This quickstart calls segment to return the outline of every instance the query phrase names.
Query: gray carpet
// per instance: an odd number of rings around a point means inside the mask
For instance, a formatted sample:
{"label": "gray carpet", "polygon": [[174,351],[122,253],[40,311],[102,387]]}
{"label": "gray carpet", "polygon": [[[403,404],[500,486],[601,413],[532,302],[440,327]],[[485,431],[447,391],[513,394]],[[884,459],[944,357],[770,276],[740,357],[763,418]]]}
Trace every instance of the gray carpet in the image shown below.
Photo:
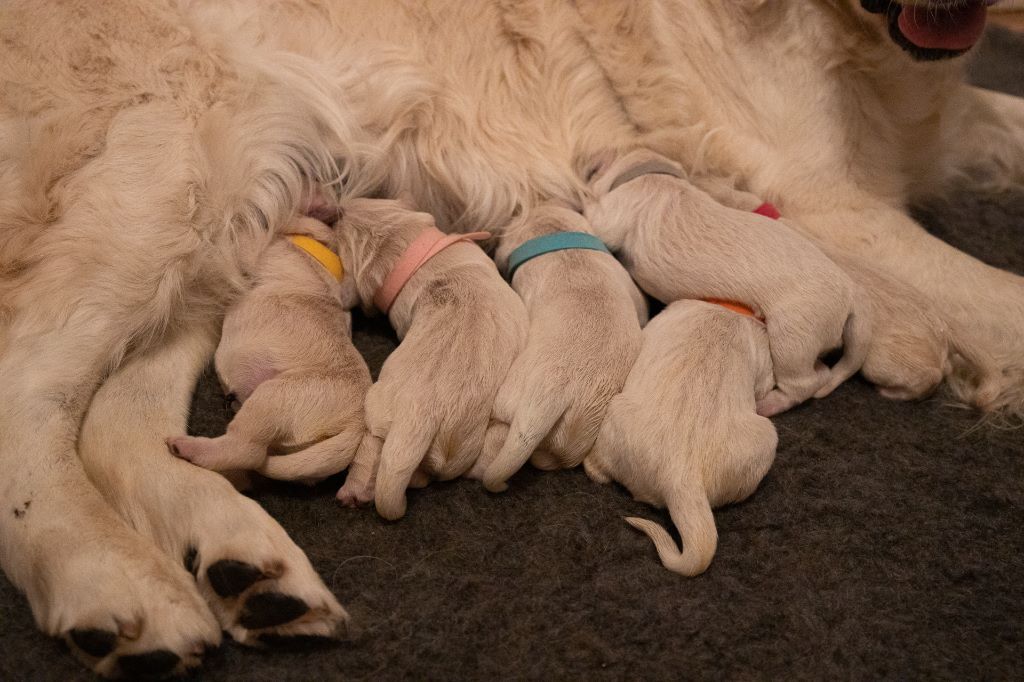
{"label": "gray carpet", "polygon": [[[612,679],[913,678],[1020,679],[1024,667],[1024,431],[976,427],[976,414],[947,406],[940,398],[913,405],[884,401],[862,382],[853,380],[827,400],[809,403],[777,419],[780,441],[776,465],[751,500],[716,513],[721,545],[708,573],[690,581],[662,569],[647,538],[625,526],[623,515],[641,515],[667,522],[667,516],[635,502],[620,488],[595,486],[579,471],[545,475],[528,468],[513,479],[509,493],[490,496],[476,483],[454,482],[410,493],[409,514],[398,523],[383,522],[370,510],[340,510],[332,499],[341,477],[312,489],[274,485],[254,495],[285,526],[354,616],[361,630],[351,642],[259,653],[228,643],[209,657],[201,677],[213,680],[568,678]],[[1024,273],[1024,189],[1001,196],[962,195],[917,211],[917,217],[945,240],[995,264]],[[36,633],[26,602],[4,579],[0,579],[0,679],[90,679],[58,643]],[[978,84],[1024,94],[1024,36],[993,28],[971,74]],[[197,391],[193,431],[213,434],[225,427],[220,395],[208,376]],[[357,319],[356,341],[376,371],[396,340],[380,324]]]}

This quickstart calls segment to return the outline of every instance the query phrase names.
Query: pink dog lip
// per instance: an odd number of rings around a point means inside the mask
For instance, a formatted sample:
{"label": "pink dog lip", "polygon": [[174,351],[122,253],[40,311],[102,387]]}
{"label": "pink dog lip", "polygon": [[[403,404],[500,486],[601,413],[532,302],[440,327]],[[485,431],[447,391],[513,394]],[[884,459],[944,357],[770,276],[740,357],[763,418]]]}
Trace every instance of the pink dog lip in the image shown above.
{"label": "pink dog lip", "polygon": [[987,19],[987,6],[994,3],[983,0],[972,0],[970,3],[942,9],[908,6],[902,8],[898,18],[898,27],[908,41],[920,48],[954,51],[967,50],[977,43],[984,31]]}

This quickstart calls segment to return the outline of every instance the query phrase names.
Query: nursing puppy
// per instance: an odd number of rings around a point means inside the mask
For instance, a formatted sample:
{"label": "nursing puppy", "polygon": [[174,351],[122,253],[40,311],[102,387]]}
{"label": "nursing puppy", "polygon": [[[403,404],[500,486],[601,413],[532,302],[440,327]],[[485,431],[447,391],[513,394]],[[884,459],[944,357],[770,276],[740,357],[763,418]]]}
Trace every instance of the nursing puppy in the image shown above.
{"label": "nursing puppy", "polygon": [[[624,268],[609,254],[584,248],[549,252],[522,264],[510,282],[525,304],[530,319],[526,347],[513,364],[496,397],[484,452],[469,476],[482,479],[486,488],[497,493],[505,489],[505,482],[530,458],[541,469],[577,467],[594,443],[609,401],[619,392],[641,346],[641,326],[647,319],[646,302]],[[530,239],[561,232],[590,232],[590,227],[583,215],[564,207],[548,204],[534,209],[505,230],[495,257],[499,267],[506,272],[511,252]]]}
{"label": "nursing puppy", "polygon": [[[215,367],[224,390],[238,411],[223,436],[212,438],[181,436],[166,439],[172,453],[197,465],[217,471],[260,470],[270,461],[268,474],[276,478],[316,480],[345,469],[353,457],[363,432],[363,403],[371,382],[368,367],[351,342],[351,316],[343,306],[343,298],[353,299],[352,285],[346,282],[346,297],[340,277],[285,235],[270,245],[260,260],[254,285],[226,315],[221,340],[215,355]],[[315,240],[309,247],[317,254],[323,248],[327,264],[337,252],[337,235],[329,226],[312,218],[299,218],[289,230],[290,234]],[[268,460],[268,454],[296,453]]]}
{"label": "nursing puppy", "polygon": [[[863,295],[849,277],[808,240],[767,217],[725,207],[683,178],[680,167],[654,151],[639,149],[603,161],[591,181],[594,199],[587,202],[585,213],[597,236],[618,253],[642,290],[663,301],[709,298],[737,301],[754,309],[766,322],[777,386],[759,401],[758,413],[771,417],[813,396],[822,397],[860,368],[866,353],[870,330],[869,311],[861,305]],[[831,370],[819,361],[821,355],[842,345],[845,355]]]}
{"label": "nursing puppy", "polygon": [[643,332],[643,345],[621,393],[612,400],[595,446],[583,462],[587,474],[597,483],[616,481],[626,486],[637,500],[668,509],[683,541],[680,552],[666,530],[652,521],[638,518],[625,519],[652,539],[665,567],[689,577],[702,573],[710,563],[718,545],[712,507],[743,500],[755,490],[774,460],[778,437],[770,420],[756,414],[756,401],[769,392],[774,384],[768,338],[763,323],[711,303],[685,300],[673,303],[652,319]]}
{"label": "nursing puppy", "polygon": [[[958,340],[964,335],[953,322],[943,320],[930,300],[913,287],[862,260],[847,255],[837,247],[820,242],[815,243],[858,285],[871,312],[872,330],[861,372],[886,398],[901,400],[917,400],[931,395],[946,377],[957,383],[969,383],[971,387],[959,387],[958,393],[971,396],[971,403],[982,409],[991,409],[998,397],[999,389],[994,359],[979,349],[967,347]],[[757,195],[737,189],[724,179],[700,177],[692,179],[695,184],[725,206],[743,211],[752,211],[764,203]],[[798,223],[782,218],[781,222],[811,239]],[[825,390],[833,389],[838,383],[834,376]]]}
{"label": "nursing puppy", "polygon": [[[425,262],[399,292],[387,314],[402,343],[385,361],[378,379],[366,395],[366,432],[339,498],[348,505],[375,499],[377,511],[385,518],[397,519],[406,512],[405,488],[424,484],[431,478],[448,480],[468,472],[482,450],[495,394],[525,342],[529,319],[521,300],[501,278],[493,262],[478,246],[468,243],[455,243]],[[358,199],[345,204],[339,230],[344,258],[352,269],[359,300],[369,310],[380,287],[411,243],[424,231],[435,227],[432,216],[409,209],[407,204],[391,200]]]}

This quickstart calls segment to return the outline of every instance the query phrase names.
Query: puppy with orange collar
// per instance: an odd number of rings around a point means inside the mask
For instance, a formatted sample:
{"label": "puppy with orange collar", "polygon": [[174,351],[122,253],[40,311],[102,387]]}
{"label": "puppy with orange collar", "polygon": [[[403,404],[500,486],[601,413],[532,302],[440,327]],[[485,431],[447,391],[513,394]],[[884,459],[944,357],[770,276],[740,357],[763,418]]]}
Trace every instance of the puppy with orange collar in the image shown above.
{"label": "puppy with orange collar", "polygon": [[522,301],[501,277],[491,259],[470,240],[490,235],[445,235],[438,231],[430,214],[417,212],[401,201],[362,199],[346,202],[339,228],[343,255],[352,268],[356,290],[364,308],[387,314],[402,343],[389,355],[366,398],[366,432],[338,499],[348,505],[374,499],[378,513],[391,520],[405,514],[407,486],[425,484],[431,478],[450,480],[470,470],[482,450],[494,398],[509,369],[525,343],[528,318]]}
{"label": "puppy with orange collar", "polygon": [[[639,149],[604,159],[590,180],[594,198],[586,203],[585,213],[596,235],[616,251],[641,288],[662,302],[710,297],[745,304],[765,319],[777,386],[759,401],[758,412],[769,417],[813,397],[820,397],[861,368],[870,338],[870,310],[862,305],[863,297],[858,286],[811,242],[768,216],[727,208],[683,178],[681,167],[653,151]],[[818,358],[841,345],[845,348],[843,358],[830,370]]]}
{"label": "puppy with orange collar", "polygon": [[[886,398],[901,400],[917,400],[931,395],[945,378],[970,385],[972,390],[960,390],[958,394],[972,396],[975,406],[990,410],[998,396],[998,371],[993,357],[959,342],[965,336],[952,321],[943,319],[930,300],[913,287],[851,254],[845,253],[833,245],[818,243],[819,247],[861,288],[873,320],[871,337],[860,373]],[[724,179],[702,177],[693,179],[696,184],[725,206],[745,211],[753,211],[764,204],[757,195],[737,189]],[[797,224],[779,215],[781,221],[810,240],[810,235]],[[825,390],[834,388],[840,377],[835,376]]]}
{"label": "puppy with orange collar", "polygon": [[535,207],[503,231],[495,259],[525,303],[530,319],[526,345],[497,393],[484,451],[469,477],[482,478],[486,489],[496,492],[506,489],[505,481],[529,459],[541,469],[575,468],[593,445],[609,401],[619,392],[641,346],[641,326],[647,319],[646,301],[625,270],[598,240],[588,234],[587,220],[580,214],[562,206],[547,204]]}
{"label": "puppy with orange collar", "polygon": [[594,447],[583,462],[587,474],[598,483],[618,482],[627,487],[636,499],[660,507],[667,507],[683,541],[681,552],[663,527],[640,517],[625,520],[651,537],[666,568],[690,577],[706,570],[718,546],[712,507],[743,500],[754,491],[773,463],[778,437],[770,420],[757,414],[756,405],[775,384],[766,326],[746,311],[701,301],[685,300],[672,303],[645,327],[641,351],[627,378],[622,392],[611,401]]}
{"label": "puppy with orange collar", "polygon": [[218,376],[237,412],[224,435],[216,438],[179,436],[166,439],[172,453],[199,466],[223,472],[255,470],[277,479],[317,480],[344,469],[352,459],[363,434],[363,403],[371,382],[369,370],[351,340],[351,317],[347,310],[355,299],[351,278],[345,278],[334,229],[314,218],[299,218],[288,233],[274,241],[260,258],[253,286],[227,314],[214,362]]}

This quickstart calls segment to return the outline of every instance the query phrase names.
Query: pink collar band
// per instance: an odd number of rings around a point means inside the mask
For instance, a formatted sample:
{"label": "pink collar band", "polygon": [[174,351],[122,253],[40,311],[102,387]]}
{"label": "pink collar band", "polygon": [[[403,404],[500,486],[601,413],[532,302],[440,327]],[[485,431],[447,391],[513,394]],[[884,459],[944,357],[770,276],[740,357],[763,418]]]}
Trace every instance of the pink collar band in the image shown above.
{"label": "pink collar band", "polygon": [[400,292],[416,272],[430,259],[448,247],[459,242],[479,241],[491,237],[490,232],[480,232],[446,235],[436,228],[432,227],[423,231],[409,246],[398,260],[377,291],[373,299],[374,305],[382,312],[387,314]]}

